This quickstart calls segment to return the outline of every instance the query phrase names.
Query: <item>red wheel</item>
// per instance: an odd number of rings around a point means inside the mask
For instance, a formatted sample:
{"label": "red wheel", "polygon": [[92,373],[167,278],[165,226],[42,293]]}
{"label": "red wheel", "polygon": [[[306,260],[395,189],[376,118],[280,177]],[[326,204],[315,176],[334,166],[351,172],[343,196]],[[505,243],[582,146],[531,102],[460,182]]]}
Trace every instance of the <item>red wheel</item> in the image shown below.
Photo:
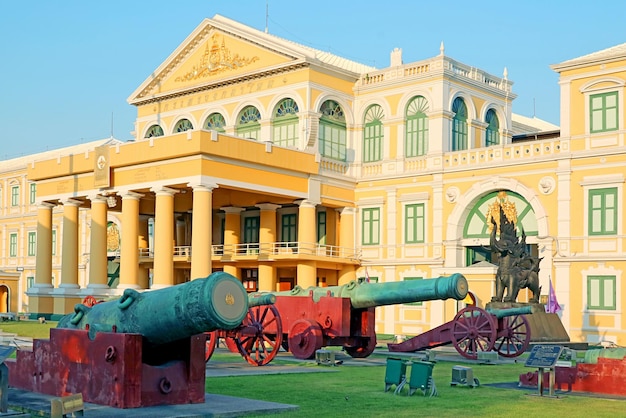
{"label": "red wheel", "polygon": [[229,336],[225,336],[223,340],[226,347],[231,353],[239,353],[239,349],[236,342],[234,337]]}
{"label": "red wheel", "polygon": [[494,348],[502,357],[516,357],[525,352],[529,345],[531,336],[529,324],[524,315],[516,315],[509,317],[505,317],[501,319],[501,326]]}
{"label": "red wheel", "polygon": [[208,362],[210,358],[214,352],[217,344],[218,336],[218,330],[210,332],[205,333],[206,337],[207,335],[205,354],[205,362]]}
{"label": "red wheel", "polygon": [[241,327],[237,332],[235,339],[239,352],[251,365],[258,366],[265,365],[272,361],[278,352],[282,343],[283,336],[282,331],[282,322],[278,311],[276,307],[272,305],[262,305],[253,307],[249,309],[248,314],[244,319]]}
{"label": "red wheel", "polygon": [[323,344],[323,334],[320,325],[315,321],[307,319],[300,319],[295,321],[289,332],[288,343],[291,352],[296,358],[303,359],[310,359],[314,358],[316,350],[320,349]]}
{"label": "red wheel", "polygon": [[345,352],[353,358],[365,358],[372,354],[375,350],[377,341],[375,334],[374,336],[359,338],[359,344],[355,346],[343,346]]}
{"label": "red wheel", "polygon": [[452,342],[457,351],[463,356],[469,359],[477,359],[477,351],[492,351],[497,335],[497,325],[493,315],[480,308],[473,306],[469,306],[458,312],[451,324],[451,336]]}

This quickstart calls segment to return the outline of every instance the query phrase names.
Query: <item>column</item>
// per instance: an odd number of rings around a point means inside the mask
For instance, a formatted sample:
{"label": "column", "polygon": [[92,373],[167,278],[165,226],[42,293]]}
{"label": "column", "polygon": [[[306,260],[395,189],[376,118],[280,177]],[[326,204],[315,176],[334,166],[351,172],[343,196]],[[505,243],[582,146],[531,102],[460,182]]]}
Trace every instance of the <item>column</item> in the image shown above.
{"label": "column", "polygon": [[120,272],[118,288],[122,289],[131,288],[137,289],[142,287],[139,284],[139,206],[140,200],[143,195],[129,191],[129,192],[122,194],[122,213],[121,220],[122,224],[121,239],[120,266]]}
{"label": "column", "polygon": [[[146,255],[149,248],[149,229],[148,224],[149,216],[143,215],[139,215],[138,249],[141,249]],[[140,264],[138,268],[138,276],[137,283],[139,288],[144,289],[149,289],[149,268],[144,264]]]}
{"label": "column", "polygon": [[[241,212],[245,209],[231,206],[219,208],[225,212],[224,248],[223,255],[224,262],[236,255],[237,249],[240,242],[241,228]],[[228,273],[241,280],[240,271],[235,264],[224,264],[224,272]]]}
{"label": "column", "polygon": [[316,206],[311,202],[307,200],[303,200],[295,202],[299,204],[298,221],[298,237],[299,253],[308,254],[315,254],[317,246],[316,229],[317,221],[315,216],[316,212],[315,210]]}
{"label": "column", "polygon": [[213,190],[218,185],[210,185],[198,184],[192,185],[193,193],[192,223],[191,244],[191,280],[208,277],[212,272],[212,204]]}
{"label": "column", "polygon": [[[260,227],[259,236],[260,254],[265,257],[271,254],[273,245],[276,241],[276,211],[281,205],[267,203],[256,205],[260,210]],[[258,289],[261,291],[277,291],[277,286],[276,269],[272,262],[264,262],[260,261],[258,268]]]}
{"label": "column", "polygon": [[[340,212],[339,252],[339,256],[346,258],[356,258],[354,223],[355,208],[346,207],[338,211]],[[356,279],[356,266],[350,265],[345,265],[340,268],[338,279],[338,285],[342,285]]]}
{"label": "column", "polygon": [[107,240],[107,201],[105,196],[98,195],[90,198],[91,202],[91,222],[90,229],[91,233],[90,240],[89,280],[88,289],[108,289],[108,277]]}
{"label": "column", "polygon": [[297,282],[296,284],[306,289],[307,288],[313,286],[317,286],[317,280],[316,276],[317,272],[316,263],[313,261],[305,261],[299,260],[297,267]]}
{"label": "column", "polygon": [[78,283],[78,209],[82,202],[71,199],[62,203],[64,212],[63,216],[62,259],[61,279],[60,288],[71,288],[75,289],[79,288]]}
{"label": "column", "polygon": [[33,287],[40,288],[52,288],[52,209],[55,205],[44,203],[38,207],[37,242],[36,265],[35,283]]}
{"label": "column", "polygon": [[155,214],[154,264],[152,289],[157,289],[172,286],[174,283],[174,268],[173,261],[174,239],[174,195],[177,191],[169,188],[163,187],[158,189],[154,190],[156,195]]}

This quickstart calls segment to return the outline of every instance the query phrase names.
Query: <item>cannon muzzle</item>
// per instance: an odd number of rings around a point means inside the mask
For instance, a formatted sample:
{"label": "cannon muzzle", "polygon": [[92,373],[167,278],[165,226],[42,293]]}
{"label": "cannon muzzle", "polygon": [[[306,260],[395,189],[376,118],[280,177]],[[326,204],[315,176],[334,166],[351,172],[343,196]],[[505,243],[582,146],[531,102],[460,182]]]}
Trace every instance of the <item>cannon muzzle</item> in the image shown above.
{"label": "cannon muzzle", "polygon": [[494,315],[499,319],[512,316],[520,315],[533,314],[533,308],[530,304],[526,306],[500,309],[486,309],[487,312]]}
{"label": "cannon muzzle", "polygon": [[228,273],[216,272],[203,279],[196,279],[186,283],[162,289],[147,291],[141,293],[133,289],[126,289],[120,299],[96,304],[91,308],[81,304],[75,305],[75,312],[61,318],[57,327],[89,330],[90,339],[95,338],[95,332],[111,332],[140,334],[149,342],[155,345],[171,342],[202,333],[219,329],[229,330],[240,326],[248,311],[249,300],[246,292],[240,281]]}
{"label": "cannon muzzle", "polygon": [[248,296],[248,304],[250,308],[253,307],[265,305],[273,305],[276,301],[276,295],[269,293],[249,293]]}
{"label": "cannon muzzle", "polygon": [[279,296],[311,296],[317,302],[321,296],[349,297],[353,308],[363,308],[435,300],[445,300],[450,298],[461,300],[466,297],[468,290],[468,283],[463,275],[457,273],[450,276],[429,279],[379,283],[358,283],[354,281],[342,286],[316,287],[303,288],[298,285],[289,291],[270,293]]}

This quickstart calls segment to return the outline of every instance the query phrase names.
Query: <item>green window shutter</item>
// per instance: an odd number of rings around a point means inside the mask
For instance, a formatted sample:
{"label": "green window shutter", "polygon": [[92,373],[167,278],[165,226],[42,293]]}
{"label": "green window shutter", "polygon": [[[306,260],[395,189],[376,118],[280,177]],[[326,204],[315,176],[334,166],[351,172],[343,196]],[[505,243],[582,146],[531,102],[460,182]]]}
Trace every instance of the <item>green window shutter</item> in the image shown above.
{"label": "green window shutter", "polygon": [[219,113],[211,113],[207,118],[203,126],[204,130],[215,130],[222,133],[225,132],[224,127],[226,124],[224,117]]}
{"label": "green window shutter", "polygon": [[330,100],[323,103],[320,109],[321,116],[319,123],[319,152],[324,157],[341,161],[346,161],[347,155],[347,147],[346,124],[344,114],[340,105],[334,101]]}
{"label": "green window shutter", "polygon": [[363,162],[371,162],[380,161],[382,157],[383,136],[384,137],[382,120],[384,116],[382,106],[374,105],[369,107],[365,115],[364,132],[363,157]]}
{"label": "green window shutter", "polygon": [[321,211],[317,213],[317,238],[318,244],[323,245],[327,244],[327,215],[325,211]]}
{"label": "green window shutter", "polygon": [[30,204],[34,204],[36,201],[36,183],[30,183],[30,189],[29,202]]}
{"label": "green window shutter", "polygon": [[299,135],[298,134],[298,126],[299,120],[297,115],[299,109],[295,101],[291,97],[283,100],[276,106],[273,117],[274,117],[272,129],[272,141],[277,145],[287,147],[296,147],[298,144]]}
{"label": "green window shutter", "polygon": [[589,213],[588,226],[588,231],[589,235],[613,235],[617,234],[617,216],[618,212],[617,201],[617,188],[599,189],[589,190],[588,213]]}
{"label": "green window shutter", "polygon": [[18,236],[17,233],[11,233],[9,236],[9,256],[12,257],[17,257],[18,240]]}
{"label": "green window shutter", "polygon": [[405,206],[405,244],[424,243],[424,204],[410,204]]}
{"label": "green window shutter", "polygon": [[429,109],[428,101],[423,96],[417,96],[408,103],[406,112],[405,133],[405,156],[408,158],[426,155],[428,151],[428,119],[426,115]]}
{"label": "green window shutter", "polygon": [[616,310],[616,276],[587,276],[587,309],[594,310]]}
{"label": "green window shutter", "polygon": [[28,256],[35,256],[36,254],[36,232],[29,232],[28,235]]}
{"label": "green window shutter", "polygon": [[618,106],[618,92],[610,92],[608,93],[596,94],[590,96],[590,103],[589,107],[590,111],[590,132],[595,133],[600,132],[613,131],[618,129],[618,117],[619,113]]}
{"label": "green window shutter", "polygon": [[452,111],[455,114],[452,121],[452,151],[466,150],[468,147],[468,143],[467,108],[462,98],[457,97],[454,101],[452,107]]}
{"label": "green window shutter", "polygon": [[486,121],[487,125],[486,130],[486,141],[485,145],[488,146],[498,145],[500,143],[499,132],[499,121],[495,111],[493,109],[489,109],[486,115]]}
{"label": "green window shutter", "polygon": [[288,242],[294,245],[295,247],[297,239],[297,217],[295,213],[291,214],[285,214],[281,216],[281,242]]}
{"label": "green window shutter", "polygon": [[362,245],[378,245],[380,240],[379,236],[380,226],[380,208],[367,208],[362,210]]}
{"label": "green window shutter", "polygon": [[253,106],[246,106],[240,113],[237,120],[236,131],[237,135],[240,137],[258,140],[260,139],[260,125],[259,121],[261,118],[260,111]]}

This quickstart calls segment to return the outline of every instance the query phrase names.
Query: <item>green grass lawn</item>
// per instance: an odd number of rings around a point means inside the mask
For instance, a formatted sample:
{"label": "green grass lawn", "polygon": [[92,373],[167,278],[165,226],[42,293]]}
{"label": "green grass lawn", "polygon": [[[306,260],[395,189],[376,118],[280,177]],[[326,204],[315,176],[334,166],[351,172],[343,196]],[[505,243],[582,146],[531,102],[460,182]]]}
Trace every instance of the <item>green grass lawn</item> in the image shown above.
{"label": "green grass lawn", "polygon": [[[314,362],[304,363],[307,367],[318,369],[320,373],[305,373],[232,377],[208,377],[206,388],[208,393],[255,399],[297,405],[300,411],[284,413],[279,416],[316,417],[481,417],[586,417],[615,417],[626,416],[626,400],[611,400],[568,394],[555,398],[537,396],[537,390],[505,389],[488,385],[496,383],[518,382],[520,374],[535,370],[524,367],[523,360],[515,364],[481,365],[476,364],[464,365],[472,368],[474,375],[480,382],[480,387],[450,386],[452,370],[456,363],[439,361],[434,365],[433,376],[438,395],[434,397],[425,396],[419,390],[412,396],[408,397],[408,386],[399,394],[393,394],[395,386],[385,393],[385,376],[386,366],[361,366],[343,365],[336,367],[318,366]],[[214,361],[224,361],[225,357],[217,357]]]}
{"label": "green grass lawn", "polygon": [[43,324],[39,323],[39,321],[27,320],[29,321],[8,321],[0,322],[0,330],[7,333],[14,333],[22,337],[41,338],[39,339],[49,338],[49,329],[57,326],[57,322],[49,321]]}

